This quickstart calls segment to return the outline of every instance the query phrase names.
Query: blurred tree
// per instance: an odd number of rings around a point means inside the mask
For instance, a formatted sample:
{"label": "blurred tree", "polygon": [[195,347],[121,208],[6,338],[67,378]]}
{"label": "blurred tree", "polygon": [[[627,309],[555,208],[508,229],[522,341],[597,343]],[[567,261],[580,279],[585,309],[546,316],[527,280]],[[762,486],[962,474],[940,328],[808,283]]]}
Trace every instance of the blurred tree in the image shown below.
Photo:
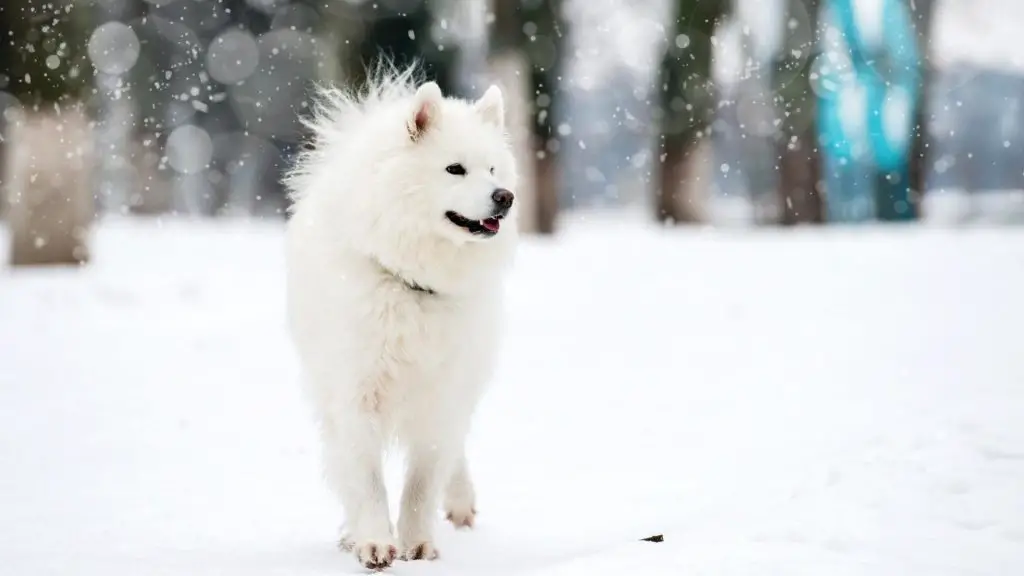
{"label": "blurred tree", "polygon": [[[913,51],[890,46],[890,52],[881,58],[876,58],[892,69],[885,74],[889,85],[905,84],[908,80],[900,77],[908,73],[913,76],[909,79],[914,85],[907,87],[916,90],[917,98],[912,104],[913,110],[910,125],[911,136],[910,147],[906,154],[906,165],[900,169],[879,171],[875,178],[877,217],[884,221],[907,221],[919,218],[921,197],[925,191],[927,169],[925,156],[927,145],[927,96],[930,61],[928,57],[928,41],[932,10],[932,0],[899,0],[891,9],[905,9],[910,30]],[[910,67],[901,61],[901,56],[914,64]]]}
{"label": "blurred tree", "polygon": [[922,60],[919,70],[918,102],[916,104],[913,133],[913,139],[909,161],[909,182],[912,202],[911,208],[916,218],[920,216],[920,203],[927,190],[928,128],[930,98],[929,100],[931,81],[934,77],[930,55],[930,43],[935,5],[935,0],[908,0],[912,22],[914,26],[917,40],[918,52]]}
{"label": "blurred tree", "polygon": [[3,128],[10,138],[3,150],[6,204],[11,235],[10,258],[12,265],[54,264],[79,264],[88,260],[87,231],[94,214],[92,190],[91,126],[85,105],[90,100],[93,71],[88,56],[88,8],[71,0],[5,0],[0,7],[0,89],[12,95],[22,105],[19,111],[7,110],[3,117],[12,124]]}
{"label": "blurred tree", "polygon": [[[81,30],[73,24],[82,19],[82,8],[75,9],[71,1],[55,2],[40,0],[4,0],[0,5],[0,38],[6,39],[0,42],[0,90],[14,96],[21,104],[32,107],[80,96],[82,91],[91,82],[91,67],[85,62],[86,50]],[[4,127],[4,119],[0,117],[0,132]],[[4,144],[0,140],[0,154]],[[4,180],[0,170],[0,183]],[[54,69],[47,64],[57,64]]]}
{"label": "blurred tree", "polygon": [[776,95],[779,124],[776,147],[778,166],[777,190],[780,206],[780,222],[784,225],[824,222],[824,206],[820,192],[821,180],[820,153],[816,128],[817,98],[811,87],[810,76],[811,64],[818,52],[817,31],[819,0],[786,0],[786,9],[781,24],[784,28],[782,33],[783,43],[775,58],[773,74],[773,88]]}
{"label": "blurred tree", "polygon": [[698,188],[711,183],[700,181],[701,152],[704,142],[710,134],[709,130],[718,102],[718,95],[712,77],[713,35],[717,27],[730,12],[730,0],[675,0],[673,7],[674,26],[661,62],[658,79],[660,92],[658,113],[660,117],[660,132],[659,136],[660,164],[659,185],[656,196],[656,216],[661,222],[674,223],[696,222],[701,219],[698,208],[693,202]]}
{"label": "blurred tree", "polygon": [[[529,131],[532,166],[526,173],[533,178],[533,205],[526,207],[534,213],[527,217],[528,229],[541,234],[554,233],[558,213],[561,172],[560,158],[561,142],[554,124],[563,98],[562,77],[565,64],[564,52],[567,23],[563,11],[563,0],[492,0],[493,18],[490,47],[490,58],[492,65],[504,59],[523,62],[527,79],[526,95],[529,100],[527,117],[531,127]],[[506,90],[518,90],[512,86],[506,86]]]}
{"label": "blurred tree", "polygon": [[91,178],[95,161],[91,121],[81,106],[69,106],[58,113],[42,108],[38,110],[26,109],[7,127],[10,140],[4,155],[8,201],[7,214],[11,240],[9,258],[11,266],[67,264],[84,264],[90,259],[87,235],[95,213]]}
{"label": "blurred tree", "polygon": [[69,0],[4,0],[0,7],[0,32],[5,40],[0,43],[0,89],[12,94],[26,107],[37,108],[45,104],[70,103],[82,100],[92,85],[93,75],[87,52],[89,11],[86,3]]}
{"label": "blurred tree", "polygon": [[390,2],[367,2],[331,10],[347,21],[345,41],[341,42],[339,60],[345,80],[359,86],[365,82],[367,70],[382,58],[388,58],[400,69],[418,60],[426,77],[437,82],[445,94],[459,95],[456,78],[460,47],[454,43],[439,42],[433,28],[438,25],[445,6],[445,0],[397,0]]}

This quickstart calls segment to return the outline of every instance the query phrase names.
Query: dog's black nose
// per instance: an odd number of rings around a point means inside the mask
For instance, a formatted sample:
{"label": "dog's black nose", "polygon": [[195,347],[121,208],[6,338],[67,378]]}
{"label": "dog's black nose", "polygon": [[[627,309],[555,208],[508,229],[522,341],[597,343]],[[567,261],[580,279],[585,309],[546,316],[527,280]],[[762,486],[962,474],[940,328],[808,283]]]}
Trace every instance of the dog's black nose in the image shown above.
{"label": "dog's black nose", "polygon": [[499,188],[493,192],[492,197],[493,200],[497,205],[506,210],[510,209],[513,203],[514,195],[510,190]]}

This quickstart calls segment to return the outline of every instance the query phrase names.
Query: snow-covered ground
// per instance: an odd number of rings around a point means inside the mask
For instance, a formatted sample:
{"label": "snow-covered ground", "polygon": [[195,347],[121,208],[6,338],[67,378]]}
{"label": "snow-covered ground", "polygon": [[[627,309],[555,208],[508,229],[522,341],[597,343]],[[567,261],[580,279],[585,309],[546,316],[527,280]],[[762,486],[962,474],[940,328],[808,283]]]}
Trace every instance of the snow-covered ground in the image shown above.
{"label": "snow-covered ground", "polygon": [[[440,561],[396,564],[394,574],[564,576],[643,575],[1003,575],[1024,573],[1024,299],[1024,229],[852,228],[670,232],[596,221],[576,226],[558,240],[533,240],[524,245],[510,289],[510,328],[501,370],[479,414],[470,449],[482,510],[475,532],[439,531]],[[351,558],[334,548],[340,513],[320,480],[317,446],[304,408],[283,318],[280,224],[109,222],[97,232],[95,264],[82,271],[0,271],[0,574],[84,576],[342,574],[362,572]],[[664,544],[637,540],[664,533]]]}

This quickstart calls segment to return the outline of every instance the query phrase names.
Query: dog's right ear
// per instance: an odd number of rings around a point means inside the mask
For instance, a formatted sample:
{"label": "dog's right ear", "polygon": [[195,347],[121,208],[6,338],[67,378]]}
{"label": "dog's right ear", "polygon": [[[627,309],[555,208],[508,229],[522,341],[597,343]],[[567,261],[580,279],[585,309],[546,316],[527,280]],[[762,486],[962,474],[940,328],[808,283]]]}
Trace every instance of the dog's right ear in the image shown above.
{"label": "dog's right ear", "polygon": [[501,90],[497,85],[491,85],[484,94],[474,105],[475,108],[485,120],[501,129],[504,129],[505,115],[504,101]]}
{"label": "dog's right ear", "polygon": [[437,122],[443,98],[440,88],[436,82],[428,82],[418,88],[413,99],[414,103],[411,115],[407,122],[408,131],[412,140],[416,141]]}

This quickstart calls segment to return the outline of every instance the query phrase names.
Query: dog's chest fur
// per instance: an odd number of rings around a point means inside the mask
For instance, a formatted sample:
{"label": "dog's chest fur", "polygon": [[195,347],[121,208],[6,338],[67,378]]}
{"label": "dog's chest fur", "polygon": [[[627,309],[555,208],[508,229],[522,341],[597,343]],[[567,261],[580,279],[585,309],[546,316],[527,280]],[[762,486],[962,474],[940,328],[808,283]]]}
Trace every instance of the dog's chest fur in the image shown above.
{"label": "dog's chest fur", "polygon": [[466,397],[475,396],[474,391],[489,375],[497,315],[476,303],[468,303],[456,298],[413,291],[403,285],[377,290],[375,297],[365,301],[365,316],[357,324],[359,332],[354,335],[361,353],[375,360],[369,367],[371,374],[363,380],[358,400],[364,410],[388,421],[392,426],[401,427],[406,412],[421,413],[424,409],[441,408]]}

